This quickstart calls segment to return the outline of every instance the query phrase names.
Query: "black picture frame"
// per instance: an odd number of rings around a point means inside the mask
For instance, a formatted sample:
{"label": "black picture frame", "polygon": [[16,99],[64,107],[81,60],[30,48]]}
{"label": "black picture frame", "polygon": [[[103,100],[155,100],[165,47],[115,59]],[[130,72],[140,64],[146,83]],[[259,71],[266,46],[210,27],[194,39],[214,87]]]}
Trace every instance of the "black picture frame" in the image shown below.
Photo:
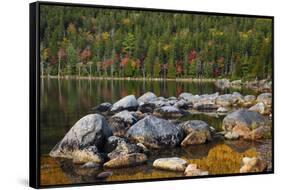
{"label": "black picture frame", "polygon": [[[29,185],[34,188],[66,187],[92,185],[98,185],[127,183],[159,181],[205,178],[222,177],[228,177],[252,175],[269,174],[274,174],[274,115],[274,44],[274,16],[255,15],[239,14],[228,13],[208,12],[194,11],[162,9],[151,8],[133,7],[112,6],[106,5],[81,4],[79,3],[68,3],[54,2],[40,1],[38,2],[30,3],[29,7],[30,13],[29,11],[30,40],[29,44],[30,58],[29,73],[30,71],[29,86],[29,121],[30,125],[29,130]],[[82,7],[114,9],[127,10],[156,11],[154,12],[184,13],[204,15],[227,16],[235,16],[251,18],[264,18],[272,20],[272,63],[273,61],[272,70],[272,170],[269,172],[263,172],[239,174],[223,174],[203,176],[193,177],[181,177],[169,178],[149,179],[122,181],[87,183],[57,185],[40,186],[40,89],[40,68],[39,64],[40,60],[39,50],[40,46],[40,5],[67,6]]]}

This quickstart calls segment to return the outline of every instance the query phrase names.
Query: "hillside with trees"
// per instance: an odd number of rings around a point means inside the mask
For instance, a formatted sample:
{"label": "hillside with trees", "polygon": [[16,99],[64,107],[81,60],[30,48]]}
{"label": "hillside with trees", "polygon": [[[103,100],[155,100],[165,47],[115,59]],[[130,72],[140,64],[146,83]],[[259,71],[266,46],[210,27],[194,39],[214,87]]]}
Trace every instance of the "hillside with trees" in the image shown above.
{"label": "hillside with trees", "polygon": [[42,76],[76,76],[105,77],[186,78],[207,78],[252,79],[256,78],[261,79],[271,77],[272,71],[272,19],[222,16],[213,16],[194,14],[184,14],[161,12],[123,10],[76,7],[53,6],[41,5],[40,10],[40,63]]}

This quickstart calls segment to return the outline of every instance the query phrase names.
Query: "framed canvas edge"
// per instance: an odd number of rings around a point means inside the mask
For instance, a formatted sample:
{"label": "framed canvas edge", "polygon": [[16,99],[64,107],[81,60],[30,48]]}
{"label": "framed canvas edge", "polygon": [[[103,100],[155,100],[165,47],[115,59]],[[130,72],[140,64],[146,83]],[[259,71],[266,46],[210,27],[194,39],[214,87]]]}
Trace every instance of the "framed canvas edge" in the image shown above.
{"label": "framed canvas edge", "polygon": [[[274,162],[275,152],[274,142],[275,136],[274,132],[275,124],[274,119],[275,115],[274,96],[274,66],[275,62],[274,55],[274,16],[264,15],[243,14],[200,11],[177,10],[173,9],[164,9],[141,7],[114,6],[112,5],[102,5],[60,2],[37,1],[29,4],[29,57],[29,107],[29,186],[37,189],[40,188],[50,188],[83,186],[96,185],[105,185],[129,183],[155,182],[160,181],[196,179],[208,178],[227,177],[249,176],[254,175],[274,174],[275,172]],[[197,14],[201,15],[218,16],[246,17],[249,18],[263,18],[272,20],[272,94],[272,166],[271,171],[262,172],[244,173],[223,174],[203,176],[185,177],[160,178],[154,179],[126,180],[119,181],[99,182],[67,184],[41,185],[40,182],[40,89],[40,68],[38,65],[40,62],[39,50],[40,44],[40,5],[66,6],[96,8],[113,9],[157,12],[180,13]]]}

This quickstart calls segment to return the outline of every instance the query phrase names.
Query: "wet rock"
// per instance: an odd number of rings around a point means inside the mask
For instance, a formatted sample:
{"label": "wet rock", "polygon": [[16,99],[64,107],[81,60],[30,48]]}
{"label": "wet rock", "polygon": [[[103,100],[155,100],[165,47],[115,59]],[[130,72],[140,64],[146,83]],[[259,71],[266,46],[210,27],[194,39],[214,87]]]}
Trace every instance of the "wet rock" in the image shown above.
{"label": "wet rock", "polygon": [[135,110],[133,111],[137,110],[139,104],[134,95],[130,95],[125,97],[124,97],[115,103],[113,105],[111,109],[111,112],[116,112],[124,110],[128,110],[130,111]]}
{"label": "wet rock", "polygon": [[91,109],[93,110],[93,111],[102,113],[105,112],[109,111],[111,109],[112,105],[112,104],[108,102],[103,102],[105,103],[102,103],[99,105]]}
{"label": "wet rock", "polygon": [[200,169],[198,169],[196,164],[189,164],[186,168],[184,172],[185,175],[188,176],[202,176],[209,175],[208,171],[204,171]]}
{"label": "wet rock", "polygon": [[167,118],[175,118],[182,117],[184,115],[183,111],[182,111],[177,108],[173,106],[162,106],[164,107],[157,108],[154,110],[153,115],[160,117]]}
{"label": "wet rock", "polygon": [[162,158],[156,159],[153,163],[153,167],[159,169],[174,171],[183,172],[185,169],[187,165],[187,162],[183,159],[177,157],[173,157],[171,158]]}
{"label": "wet rock", "polygon": [[272,94],[270,93],[264,93],[260,94],[257,98],[257,102],[260,102],[265,103],[263,104],[267,107],[271,107],[272,101]]}
{"label": "wet rock", "polygon": [[248,107],[249,107],[255,104],[256,98],[254,95],[247,95],[243,97],[245,98],[244,99],[243,106]]}
{"label": "wet rock", "polygon": [[96,178],[106,178],[113,175],[113,172],[111,171],[104,171],[106,172],[102,172],[97,175]]}
{"label": "wet rock", "polygon": [[148,103],[154,99],[158,98],[157,97],[154,93],[150,92],[146,92],[146,93],[142,95],[142,96],[137,99],[138,103],[140,104],[144,103]]}
{"label": "wet rock", "polygon": [[258,103],[253,106],[249,108],[249,110],[257,112],[264,115],[266,114],[270,114],[270,108],[267,108],[263,102],[260,102]]}
{"label": "wet rock", "polygon": [[216,81],[215,84],[218,88],[223,88],[221,89],[228,88],[232,85],[231,84],[230,81],[227,79],[220,79]]}
{"label": "wet rock", "polygon": [[181,146],[186,146],[194,144],[202,144],[206,142],[207,140],[210,141],[212,140],[211,133],[211,131],[209,125],[203,121],[199,120],[191,120],[180,124],[179,127],[180,127],[184,130],[187,135],[183,141],[181,142]]}
{"label": "wet rock", "polygon": [[119,156],[115,158],[110,160],[103,165],[104,167],[109,168],[116,168],[129,167],[139,165],[145,163],[147,160],[147,156],[145,154],[139,153],[134,153],[130,154],[122,154]]}
{"label": "wet rock", "polygon": [[126,142],[128,141],[124,138],[123,138],[116,136],[112,136],[108,138],[105,144],[104,149],[105,152],[112,152],[118,145],[119,144],[122,142]]}
{"label": "wet rock", "polygon": [[72,155],[73,163],[78,164],[83,164],[88,162],[101,163],[102,163],[104,159],[103,158],[96,147],[97,146],[90,146],[81,150],[77,150],[73,151]]}
{"label": "wet rock", "polygon": [[112,135],[112,132],[106,121],[104,117],[98,114],[90,114],[80,119],[76,124],[75,124],[58,144],[51,150],[50,155],[52,157],[62,157],[72,159],[73,157],[73,153],[77,150],[79,151],[87,147],[95,145],[97,148],[101,148],[106,141],[107,138]]}
{"label": "wet rock", "polygon": [[179,144],[182,140],[184,136],[184,132],[181,128],[170,122],[166,120],[158,118],[154,116],[150,115],[139,121],[134,125],[130,127],[126,134],[126,137],[133,141],[141,143],[150,148],[157,148],[174,147]]}
{"label": "wet rock", "polygon": [[243,165],[240,169],[240,173],[244,173],[257,172],[262,172],[266,170],[268,165],[267,162],[259,158],[255,157],[251,158],[249,157],[245,157],[242,159],[242,163]]}
{"label": "wet rock", "polygon": [[238,134],[240,138],[241,137],[245,137],[248,136],[251,131],[252,130],[257,128],[261,126],[267,125],[267,122],[265,118],[260,114],[253,111],[250,111],[246,109],[240,109],[238,110],[233,112],[227,115],[223,120],[223,125],[222,127],[224,131],[229,132],[234,132]]}

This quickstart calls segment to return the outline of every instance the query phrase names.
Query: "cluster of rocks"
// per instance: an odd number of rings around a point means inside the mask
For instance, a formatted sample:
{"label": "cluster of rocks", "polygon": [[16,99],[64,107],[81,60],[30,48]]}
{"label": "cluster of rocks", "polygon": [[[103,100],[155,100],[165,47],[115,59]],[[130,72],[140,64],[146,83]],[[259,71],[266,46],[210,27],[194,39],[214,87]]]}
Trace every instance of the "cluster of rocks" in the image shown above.
{"label": "cluster of rocks", "polygon": [[[117,114],[116,116],[112,117],[114,122],[118,122],[119,118],[130,117],[125,120],[127,120],[124,124],[123,128],[128,127],[127,123],[131,124],[135,122],[137,118],[142,118],[148,115],[148,114],[152,114],[158,117],[167,118],[178,118],[193,112],[191,110],[197,110],[203,112],[214,112],[224,114],[228,113],[234,109],[241,108],[246,108],[264,115],[270,115],[271,113],[272,96],[271,93],[263,93],[258,96],[251,95],[247,95],[243,96],[238,92],[234,92],[231,94],[223,94],[221,95],[217,92],[212,94],[194,95],[193,94],[184,92],[179,95],[178,98],[174,97],[165,98],[163,97],[157,97],[153,92],[148,92],[143,95],[137,99],[136,99],[134,95],[130,95],[123,98],[117,102],[112,105],[111,103],[107,102],[103,103],[92,109],[93,111],[101,113],[105,115],[112,115]],[[130,116],[128,112],[129,112],[134,116]],[[127,112],[119,112],[125,110]]]}
{"label": "cluster of rocks", "polygon": [[176,157],[173,157],[169,158],[162,158],[156,159],[153,163],[153,167],[157,169],[167,170],[171,171],[180,172],[185,172],[183,173],[187,176],[198,176],[209,175],[209,173],[210,172],[199,169],[198,169],[196,164],[188,164],[186,160]]}
{"label": "cluster of rocks", "polygon": [[242,80],[237,80],[231,81],[228,79],[220,79],[215,81],[215,85],[219,88],[223,89],[226,88],[240,88],[243,86],[245,86],[247,88],[253,89],[257,91],[264,92],[271,92],[272,86],[272,81],[270,80],[265,79],[261,80],[247,81],[243,82]]}
{"label": "cluster of rocks", "polygon": [[[188,109],[193,108],[202,109],[219,108],[219,106],[227,107],[242,103],[248,106],[252,105],[257,101],[264,104],[267,107],[271,107],[271,98],[270,94],[261,94],[257,98],[250,96],[243,96],[238,93],[226,95],[219,95],[218,93],[206,95],[194,95],[187,93],[182,93],[178,98],[174,97],[167,98],[159,97],[149,91],[137,99],[133,94],[125,97],[113,104],[106,102],[94,108],[97,113],[88,115],[80,119],[69,131],[64,137],[50,152],[50,156],[70,159],[76,164],[81,164],[81,168],[118,168],[135,166],[146,163],[150,154],[151,149],[162,149],[180,146],[184,147],[192,145],[203,144],[213,140],[215,133],[214,129],[205,122],[200,120],[191,120],[182,122],[170,120],[166,118],[177,118],[188,113]],[[268,133],[271,133],[267,118],[255,110],[242,108],[231,112],[223,119],[223,133],[226,139],[236,139],[240,138],[256,140],[257,139],[266,138]],[[154,168],[167,169],[175,171],[185,171],[185,175],[189,176],[200,175],[207,175],[207,172],[199,169],[194,165],[187,165],[186,161],[179,158],[170,158],[166,159],[156,159],[153,164]],[[100,176],[110,176],[109,172]]]}
{"label": "cluster of rocks", "polygon": [[240,169],[240,173],[246,173],[261,172],[266,171],[266,170],[268,166],[267,162],[261,159],[262,158],[255,157],[249,158],[251,157],[244,157],[242,160],[242,167]]}

